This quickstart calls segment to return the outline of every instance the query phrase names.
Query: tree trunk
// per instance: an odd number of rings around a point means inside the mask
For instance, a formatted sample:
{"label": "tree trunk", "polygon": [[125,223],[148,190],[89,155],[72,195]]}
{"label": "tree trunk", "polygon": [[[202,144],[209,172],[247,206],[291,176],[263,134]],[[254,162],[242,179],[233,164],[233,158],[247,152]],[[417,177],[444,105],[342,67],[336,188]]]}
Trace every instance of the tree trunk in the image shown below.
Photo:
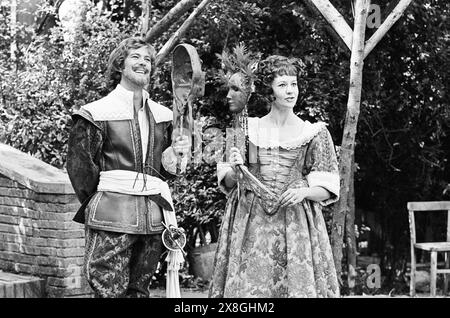
{"label": "tree trunk", "polygon": [[354,288],[356,284],[357,271],[356,270],[356,255],[357,251],[355,229],[355,204],[354,181],[355,169],[354,165],[355,161],[353,155],[351,167],[350,187],[348,196],[349,202],[348,201],[349,209],[345,222],[346,226],[345,230],[346,236],[346,242],[348,277],[348,286],[350,291],[350,295],[354,295]]}
{"label": "tree trunk", "polygon": [[194,5],[198,0],[181,0],[159,21],[148,31],[145,37],[145,41],[149,43],[153,42],[156,39],[164,32],[169,29],[172,24],[176,21]]}
{"label": "tree trunk", "polygon": [[343,241],[345,219],[349,209],[349,205],[348,194],[350,190],[350,185],[352,165],[352,158],[354,153],[354,149],[357,125],[360,109],[360,103],[362,83],[363,60],[366,22],[370,1],[368,0],[356,0],[355,20],[352,44],[350,67],[350,84],[348,101],[342,141],[340,153],[339,170],[341,180],[340,195],[340,199],[334,208],[331,241],[336,269],[339,279],[341,276],[342,269]]}
{"label": "tree trunk", "polygon": [[180,27],[171,37],[164,45],[157,54],[155,64],[158,65],[172,50],[178,42],[184,35],[188,29],[192,24],[197,16],[202,12],[211,1],[212,0],[202,0],[202,2],[195,8],[191,14],[184,22]]}

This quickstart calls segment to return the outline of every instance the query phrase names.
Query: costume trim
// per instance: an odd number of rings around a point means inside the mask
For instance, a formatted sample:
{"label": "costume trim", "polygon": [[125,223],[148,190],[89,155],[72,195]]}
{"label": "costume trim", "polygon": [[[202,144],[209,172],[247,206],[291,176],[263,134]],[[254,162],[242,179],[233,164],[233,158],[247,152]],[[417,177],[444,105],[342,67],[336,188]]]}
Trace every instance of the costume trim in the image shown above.
{"label": "costume trim", "polygon": [[80,110],[75,111],[72,115],[72,119],[74,122],[79,118],[77,117],[82,117],[93,125],[100,130],[102,130],[98,123],[96,123],[91,114],[87,111],[82,108],[78,109]]}
{"label": "costume trim", "polygon": [[332,193],[332,197],[324,201],[319,202],[324,206],[328,205],[337,201],[338,201],[340,192],[340,181],[339,174],[330,172],[322,171],[311,171],[306,177],[309,187],[319,186],[324,188]]}
{"label": "costume trim", "polygon": [[[81,107],[90,114],[94,121],[105,121],[128,120],[132,120],[134,117],[133,92],[127,90],[122,86],[119,83],[115,89],[105,97]],[[173,120],[173,114],[171,110],[166,107],[159,104],[150,99],[147,91],[143,90],[143,100],[148,102],[143,104],[148,106],[155,119],[156,123],[164,122]]]}
{"label": "costume trim", "polygon": [[310,142],[321,130],[326,127],[326,124],[322,122],[312,123],[305,121],[301,132],[300,129],[292,133],[292,139],[286,140],[280,140],[277,129],[269,129],[259,126],[261,118],[248,118],[248,126],[249,140],[255,145],[262,148],[273,148],[282,147],[288,149],[300,147]]}

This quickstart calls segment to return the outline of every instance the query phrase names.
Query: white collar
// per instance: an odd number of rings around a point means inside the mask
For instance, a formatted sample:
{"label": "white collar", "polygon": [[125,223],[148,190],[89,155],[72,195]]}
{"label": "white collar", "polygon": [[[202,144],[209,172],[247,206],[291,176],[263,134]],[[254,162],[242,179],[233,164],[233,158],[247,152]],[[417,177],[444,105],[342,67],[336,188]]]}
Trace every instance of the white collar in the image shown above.
{"label": "white collar", "polygon": [[299,126],[293,131],[292,138],[285,140],[281,140],[274,131],[268,129],[261,124],[261,119],[256,117],[248,117],[248,130],[249,140],[256,146],[264,148],[273,148],[282,147],[288,149],[296,148],[308,143],[327,125],[323,122],[311,123],[308,121],[304,121],[303,127]]}
{"label": "white collar", "polygon": [[[95,121],[133,120],[134,112],[133,99],[134,93],[124,88],[122,85],[118,84],[114,90],[105,97],[82,107],[89,112]],[[150,99],[147,91],[142,90],[144,105],[148,105],[156,123],[164,122],[173,120],[173,114],[171,110],[164,106],[157,103]]]}

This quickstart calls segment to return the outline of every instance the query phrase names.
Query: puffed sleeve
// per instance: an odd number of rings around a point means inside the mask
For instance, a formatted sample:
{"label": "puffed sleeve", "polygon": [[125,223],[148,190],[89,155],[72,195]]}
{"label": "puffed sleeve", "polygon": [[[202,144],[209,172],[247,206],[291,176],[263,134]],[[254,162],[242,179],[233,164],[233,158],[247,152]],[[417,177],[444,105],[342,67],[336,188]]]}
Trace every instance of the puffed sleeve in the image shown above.
{"label": "puffed sleeve", "polygon": [[337,158],[333,142],[330,134],[326,127],[323,127],[319,132],[312,140],[307,150],[305,166],[306,170],[306,177],[310,187],[320,186],[326,189],[331,193],[331,197],[320,203],[325,206],[335,202],[339,199],[340,182]]}
{"label": "puffed sleeve", "polygon": [[68,142],[67,167],[69,178],[76,194],[80,202],[84,203],[90,196],[96,192],[99,179],[100,169],[100,152],[102,145],[102,133],[100,129],[82,116],[74,116],[74,125],[71,131]]}

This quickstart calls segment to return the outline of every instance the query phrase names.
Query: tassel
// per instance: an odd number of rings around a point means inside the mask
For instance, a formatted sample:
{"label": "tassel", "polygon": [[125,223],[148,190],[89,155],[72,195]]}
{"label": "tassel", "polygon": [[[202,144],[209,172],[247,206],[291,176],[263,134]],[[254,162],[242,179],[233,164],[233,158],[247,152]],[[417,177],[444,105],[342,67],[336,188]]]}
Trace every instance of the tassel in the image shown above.
{"label": "tassel", "polygon": [[179,283],[179,276],[178,274],[184,261],[183,255],[182,255],[181,251],[169,251],[165,261],[168,263],[167,266],[166,289],[166,298],[181,298],[180,288]]}

